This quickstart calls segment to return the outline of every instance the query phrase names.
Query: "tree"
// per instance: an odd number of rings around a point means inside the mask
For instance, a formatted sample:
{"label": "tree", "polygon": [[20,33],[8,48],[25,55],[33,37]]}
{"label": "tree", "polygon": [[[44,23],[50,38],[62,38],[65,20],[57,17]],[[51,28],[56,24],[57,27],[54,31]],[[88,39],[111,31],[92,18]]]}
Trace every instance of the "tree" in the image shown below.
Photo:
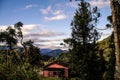
{"label": "tree", "polygon": [[34,43],[32,40],[28,40],[28,41],[22,43],[27,47],[28,45],[28,47],[33,46],[33,42]]}
{"label": "tree", "polygon": [[28,54],[27,58],[28,56],[28,61],[31,65],[35,66],[39,66],[39,67],[43,66],[42,57],[42,55],[40,53],[39,48],[38,48],[34,46],[30,46],[28,49]]}
{"label": "tree", "polygon": [[43,66],[42,60],[42,56],[41,56],[39,48],[36,47],[32,44],[35,43],[31,40],[27,40],[29,41],[23,42],[24,47],[25,46],[26,46],[27,52],[25,55],[26,61],[27,62],[34,66]]}
{"label": "tree", "polygon": [[39,48],[38,48],[34,46],[33,45],[33,41],[29,40],[30,41],[23,42],[23,38],[22,31],[21,27],[24,25],[20,22],[19,22],[14,25],[15,28],[13,28],[10,26],[4,31],[0,32],[0,42],[2,42],[6,44],[11,48],[9,49],[13,49],[13,46],[16,45],[18,40],[20,40],[22,45],[23,45],[27,48],[26,49],[28,48],[28,52],[27,54],[29,55],[27,55],[29,63],[24,61],[25,59],[24,54],[20,54],[23,52],[16,50],[0,50],[0,80],[18,80],[16,79],[24,80],[22,79],[28,80],[32,79],[33,80],[39,80],[38,72],[36,71],[37,69],[33,67],[37,65],[37,66],[41,66],[42,64],[41,57],[42,57],[39,52]]}
{"label": "tree", "polygon": [[120,35],[119,37],[120,32],[119,34],[120,26],[119,28],[120,24],[120,7],[119,9],[120,5],[118,2],[118,0],[110,0],[110,2],[112,13],[112,23],[114,30],[114,39],[115,49],[116,63],[115,68],[115,72],[114,77],[115,75],[115,80],[120,80],[120,46],[118,45],[120,45],[119,41],[120,37],[119,39]]}
{"label": "tree", "polygon": [[15,28],[14,30],[10,25],[5,31],[1,32],[0,33],[0,42],[4,42],[9,46],[10,50],[12,50],[14,45],[18,44],[17,43],[16,34]]}
{"label": "tree", "polygon": [[[115,52],[114,42],[113,33],[108,37],[106,38],[101,41],[97,42],[99,48],[98,52],[101,51],[102,51],[100,55],[104,55],[102,56],[103,58],[103,67],[105,67],[101,70],[104,70],[103,79],[104,80],[114,80],[114,76],[115,64],[115,56],[114,52]],[[101,61],[102,63],[102,60]]]}
{"label": "tree", "polygon": [[17,44],[18,40],[20,39],[21,46],[22,44],[25,49],[25,46],[23,44],[23,36],[21,27],[23,27],[23,23],[21,22],[17,22],[14,26],[14,28],[10,27],[12,26],[7,26],[9,27],[5,30],[7,31],[0,32],[0,42],[5,42],[7,44],[9,44],[7,45],[11,48],[9,49],[12,49],[12,46]]}
{"label": "tree", "polygon": [[14,28],[15,28],[17,32],[17,36],[16,36],[18,40],[19,40],[21,44],[24,48],[25,52],[23,53],[26,55],[28,55],[27,49],[27,45],[33,44],[29,41],[23,42],[23,35],[22,31],[23,23],[21,22],[16,22],[18,23],[14,24]]}
{"label": "tree", "polygon": [[17,44],[16,33],[15,29],[14,29],[10,26],[6,29],[7,33],[6,38],[7,41],[6,41],[10,48],[11,51],[12,47],[13,46]]}
{"label": "tree", "polygon": [[14,28],[15,28],[17,32],[16,33],[17,37],[16,35],[17,39],[19,39],[22,46],[24,47],[26,53],[26,47],[23,43],[23,36],[22,31],[23,23],[21,22],[16,22],[18,23],[14,24]]}
{"label": "tree", "polygon": [[96,47],[95,49],[96,43],[96,42],[100,37],[100,36],[96,29],[95,28],[98,21],[98,19],[100,16],[100,15],[99,11],[97,7],[95,7],[92,9],[89,3],[88,3],[83,0],[81,0],[80,4],[78,4],[78,11],[77,9],[74,17],[71,23],[72,28],[72,32],[71,34],[72,38],[70,39],[68,39],[67,43],[71,43],[69,44],[73,47],[72,48],[70,51],[72,55],[71,62],[70,67],[71,65],[71,73],[72,77],[79,77],[83,80],[99,80],[99,79],[101,80],[101,73],[97,72],[99,71],[98,60],[97,61],[98,57],[96,51],[95,53]]}

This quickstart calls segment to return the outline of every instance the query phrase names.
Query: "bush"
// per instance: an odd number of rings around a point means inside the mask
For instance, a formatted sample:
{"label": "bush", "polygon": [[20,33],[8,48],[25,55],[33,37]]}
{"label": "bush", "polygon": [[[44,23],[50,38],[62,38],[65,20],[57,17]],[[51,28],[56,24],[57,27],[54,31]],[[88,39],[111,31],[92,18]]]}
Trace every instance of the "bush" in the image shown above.
{"label": "bush", "polygon": [[[37,72],[34,71],[33,67],[30,67],[32,66],[28,63],[24,63],[26,62],[23,63],[23,61],[21,65],[21,63],[18,64],[17,62],[17,65],[15,61],[14,63],[14,55],[17,53],[13,54],[11,53],[9,56],[8,54],[4,55],[4,54],[0,52],[0,61],[1,59],[0,64],[0,80],[39,80],[39,76]],[[15,59],[19,61],[21,60]]]}

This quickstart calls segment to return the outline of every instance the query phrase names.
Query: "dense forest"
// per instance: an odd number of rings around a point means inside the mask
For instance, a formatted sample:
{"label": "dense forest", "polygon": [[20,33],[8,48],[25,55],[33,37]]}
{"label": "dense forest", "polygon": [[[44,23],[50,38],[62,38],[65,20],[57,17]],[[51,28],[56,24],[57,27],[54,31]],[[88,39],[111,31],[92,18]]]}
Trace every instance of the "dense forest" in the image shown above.
{"label": "dense forest", "polygon": [[[111,5],[112,15],[108,16],[108,18],[106,18],[111,23],[107,24],[106,22],[106,27],[110,29],[110,27],[114,29],[111,35],[104,39],[100,41],[98,40],[102,37],[100,33],[97,29],[97,24],[99,21],[100,16],[101,18],[101,14],[98,8],[99,7],[91,7],[90,3],[87,2],[83,0],[81,0],[76,11],[72,21],[71,22],[71,37],[63,40],[65,42],[60,44],[63,45],[68,45],[68,50],[62,52],[54,57],[48,55],[44,55],[40,52],[40,48],[34,46],[34,42],[32,40],[24,41],[23,33],[21,28],[25,26],[22,22],[18,22],[13,25],[15,26],[8,26],[6,30],[4,31],[1,30],[0,35],[0,43],[4,44],[0,46],[0,80],[120,80],[120,70],[118,67],[120,66],[119,59],[119,50],[119,33],[120,19],[118,19],[120,16],[120,8],[119,10],[120,5],[118,1],[110,0]],[[67,63],[69,68],[69,77],[67,78],[62,77],[58,78],[47,78],[40,74],[43,70],[44,66],[55,61]],[[16,44],[20,43],[22,47],[20,47]]]}

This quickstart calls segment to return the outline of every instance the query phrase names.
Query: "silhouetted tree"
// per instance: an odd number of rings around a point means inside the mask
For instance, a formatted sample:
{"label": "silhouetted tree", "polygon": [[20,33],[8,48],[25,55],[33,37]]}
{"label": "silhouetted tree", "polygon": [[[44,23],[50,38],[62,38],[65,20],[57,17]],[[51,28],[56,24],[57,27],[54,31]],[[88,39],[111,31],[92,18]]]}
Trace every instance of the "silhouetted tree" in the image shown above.
{"label": "silhouetted tree", "polygon": [[16,31],[17,36],[16,36],[18,40],[20,40],[21,45],[24,47],[25,51],[26,52],[27,52],[26,49],[26,47],[23,43],[23,35],[22,31],[23,23],[21,22],[16,22],[18,23],[14,24],[14,29],[15,27]]}
{"label": "silhouetted tree", "polygon": [[13,29],[10,25],[5,31],[1,32],[0,33],[0,42],[4,42],[5,43],[9,46],[10,50],[12,50],[12,47],[17,44],[16,33],[15,29]]}
{"label": "silhouetted tree", "polygon": [[27,61],[27,62],[34,66],[43,66],[42,59],[43,61],[43,58],[40,53],[40,49],[34,46],[33,43],[35,43],[31,40],[27,40],[29,41],[23,42],[24,46],[26,46],[27,50],[27,54],[26,52],[25,57]]}
{"label": "silhouetted tree", "polygon": [[71,76],[74,77],[78,77],[82,79],[83,80],[101,80],[102,73],[100,73],[99,64],[98,65],[99,60],[97,60],[98,58],[96,51],[95,45],[96,47],[96,42],[100,37],[100,35],[95,28],[98,21],[98,19],[100,16],[100,14],[97,7],[95,7],[92,9],[89,3],[88,3],[83,0],[81,0],[80,3],[79,5],[78,3],[78,11],[77,9],[74,17],[71,23],[72,29],[72,38],[67,41],[68,42],[69,42],[72,47],[71,47],[70,51],[72,55],[71,60],[70,58],[71,62],[71,65],[70,63],[71,69]]}

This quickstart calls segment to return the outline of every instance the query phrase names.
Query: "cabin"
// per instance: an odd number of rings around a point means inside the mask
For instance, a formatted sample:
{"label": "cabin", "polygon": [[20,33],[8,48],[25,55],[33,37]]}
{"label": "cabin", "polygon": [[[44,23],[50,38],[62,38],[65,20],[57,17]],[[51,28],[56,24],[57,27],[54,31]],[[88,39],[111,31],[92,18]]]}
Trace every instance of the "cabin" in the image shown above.
{"label": "cabin", "polygon": [[68,78],[68,73],[69,67],[68,69],[67,65],[62,62],[53,62],[49,64],[45,66],[44,65],[43,72],[43,76],[46,77],[57,77]]}

